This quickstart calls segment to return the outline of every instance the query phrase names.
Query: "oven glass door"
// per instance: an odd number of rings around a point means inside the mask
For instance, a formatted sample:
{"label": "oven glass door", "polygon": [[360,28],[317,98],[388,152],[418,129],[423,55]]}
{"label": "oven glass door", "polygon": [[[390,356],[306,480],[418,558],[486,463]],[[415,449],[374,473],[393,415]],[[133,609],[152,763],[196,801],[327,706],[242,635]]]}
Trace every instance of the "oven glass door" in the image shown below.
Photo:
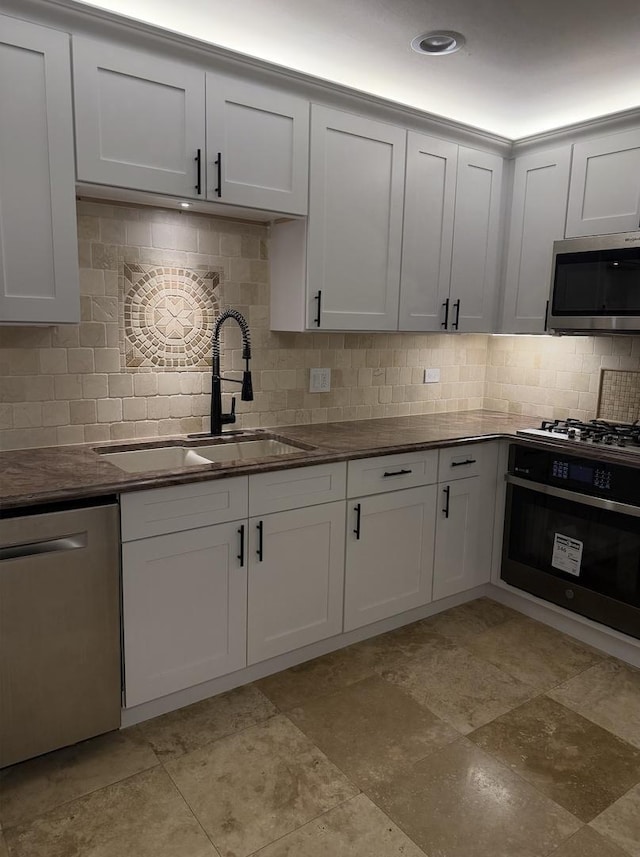
{"label": "oven glass door", "polygon": [[640,518],[583,504],[578,501],[550,495],[516,485],[509,485],[509,517],[508,530],[505,534],[505,561],[533,571],[537,570],[569,584],[573,584],[634,607],[640,608]]}
{"label": "oven glass door", "polygon": [[640,247],[624,249],[559,253],[556,257],[552,309],[552,316],[640,316]]}

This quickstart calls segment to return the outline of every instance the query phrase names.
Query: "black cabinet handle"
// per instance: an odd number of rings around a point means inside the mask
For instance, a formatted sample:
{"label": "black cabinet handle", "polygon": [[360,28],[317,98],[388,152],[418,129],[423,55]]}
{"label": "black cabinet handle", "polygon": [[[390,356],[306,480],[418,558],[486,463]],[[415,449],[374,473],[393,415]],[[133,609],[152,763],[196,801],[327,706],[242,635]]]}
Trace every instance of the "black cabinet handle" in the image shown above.
{"label": "black cabinet handle", "polygon": [[356,524],[355,528],[352,532],[356,535],[356,539],[358,540],[360,539],[361,525],[361,504],[359,503],[353,508],[356,513]]}
{"label": "black cabinet handle", "polygon": [[454,302],[453,306],[456,313],[455,320],[451,325],[452,329],[458,330],[459,324],[460,309],[460,305],[461,301],[459,299]]}
{"label": "black cabinet handle", "polygon": [[447,298],[442,305],[444,307],[445,311],[444,321],[440,324],[442,328],[446,329],[448,325],[450,300]]}
{"label": "black cabinet handle", "polygon": [[214,192],[220,199],[221,195],[221,191],[222,169],[221,165],[222,161],[222,153],[218,151],[218,157],[214,163],[217,167],[217,185],[214,189]]}
{"label": "black cabinet handle", "polygon": [[388,472],[384,472],[382,477],[391,477],[395,476],[411,474],[413,470],[409,469],[402,469],[398,471]]}
{"label": "black cabinet handle", "polygon": [[261,521],[257,524],[258,536],[258,547],[256,552],[259,560],[261,563],[263,560],[263,522]]}
{"label": "black cabinet handle", "polygon": [[465,459],[467,460],[456,462],[451,462],[450,466],[453,467],[463,466],[477,463],[475,459]]}
{"label": "black cabinet handle", "polygon": [[201,182],[202,174],[202,159],[201,157],[202,153],[200,147],[197,151],[197,155],[194,159],[196,163],[197,167],[197,182],[195,186],[196,191],[198,195],[202,195],[202,180]]}
{"label": "black cabinet handle", "polygon": [[237,557],[240,562],[240,568],[244,567],[245,559],[245,526],[244,524],[239,527],[237,531],[240,537],[240,552]]}
{"label": "black cabinet handle", "polygon": [[450,493],[450,486],[446,486],[443,490],[445,497],[445,507],[441,510],[444,514],[445,518],[449,518]]}
{"label": "black cabinet handle", "polygon": [[321,327],[321,302],[322,294],[321,290],[318,290],[317,295],[313,298],[317,303],[317,307],[316,316],[314,322],[317,327]]}
{"label": "black cabinet handle", "polygon": [[544,320],[544,330],[546,331],[548,328],[548,324],[549,304],[549,300],[547,300],[546,303],[545,313]]}

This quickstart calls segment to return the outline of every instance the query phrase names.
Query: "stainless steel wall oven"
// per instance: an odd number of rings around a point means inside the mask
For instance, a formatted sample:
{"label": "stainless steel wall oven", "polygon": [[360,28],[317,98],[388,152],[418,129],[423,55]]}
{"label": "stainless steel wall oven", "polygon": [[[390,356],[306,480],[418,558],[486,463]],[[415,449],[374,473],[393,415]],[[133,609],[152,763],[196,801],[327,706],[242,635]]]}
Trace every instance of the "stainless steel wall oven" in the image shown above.
{"label": "stainless steel wall oven", "polygon": [[513,586],[634,637],[640,639],[640,469],[623,464],[514,444],[510,446],[505,528],[501,572],[502,579]]}

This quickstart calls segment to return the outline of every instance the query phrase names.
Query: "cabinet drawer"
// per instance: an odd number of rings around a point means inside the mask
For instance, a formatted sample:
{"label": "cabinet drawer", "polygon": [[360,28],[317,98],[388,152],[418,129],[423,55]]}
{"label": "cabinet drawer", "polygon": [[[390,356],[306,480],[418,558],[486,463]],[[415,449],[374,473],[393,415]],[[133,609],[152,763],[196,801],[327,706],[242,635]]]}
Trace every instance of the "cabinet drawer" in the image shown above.
{"label": "cabinet drawer", "polygon": [[418,486],[437,482],[438,450],[427,450],[429,451],[414,452],[356,460],[349,463],[348,474],[348,496],[353,497]]}
{"label": "cabinet drawer", "polygon": [[246,518],[248,514],[248,498],[247,476],[193,483],[121,495],[121,529],[123,542],[168,533],[181,531]]}
{"label": "cabinet drawer", "polygon": [[346,463],[339,462],[323,465],[318,465],[254,475],[249,478],[249,514],[252,516],[304,507],[344,499],[346,491]]}
{"label": "cabinet drawer", "polygon": [[439,450],[438,482],[445,482],[473,476],[481,475],[491,459],[489,444],[471,444],[470,445],[453,447]]}

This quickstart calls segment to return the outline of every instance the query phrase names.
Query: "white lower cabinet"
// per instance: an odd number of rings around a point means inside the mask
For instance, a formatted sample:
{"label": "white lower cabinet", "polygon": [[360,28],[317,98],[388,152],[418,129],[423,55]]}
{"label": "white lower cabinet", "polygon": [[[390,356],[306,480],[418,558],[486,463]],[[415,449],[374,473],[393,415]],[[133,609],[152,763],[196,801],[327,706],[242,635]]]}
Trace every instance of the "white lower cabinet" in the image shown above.
{"label": "white lower cabinet", "polygon": [[125,494],[121,498],[125,706],[133,707],[241,669],[251,664],[342,632],[344,569],[346,463],[334,463],[193,483]]}
{"label": "white lower cabinet", "polygon": [[435,556],[433,582],[433,601],[441,599],[489,582],[490,578],[494,515],[497,484],[497,444],[479,444],[440,451],[438,510],[436,522]]}
{"label": "white lower cabinet", "polygon": [[344,500],[251,518],[249,522],[248,643],[248,663],[255,663],[341,633],[344,571],[345,505]]}
{"label": "white lower cabinet", "polygon": [[351,524],[347,542],[345,589],[344,630],[348,631],[425,604],[431,600],[433,563],[436,485],[429,485],[350,500],[348,504],[348,517]]}
{"label": "white lower cabinet", "polygon": [[241,564],[242,549],[241,542],[243,522],[231,522],[128,542],[123,545],[123,611],[126,706],[131,707],[195,685],[246,666],[246,618],[247,568]]}
{"label": "white lower cabinet", "polygon": [[433,596],[434,600],[449,596],[489,581],[492,541],[492,531],[489,519],[494,516],[483,512],[486,508],[480,477],[471,477],[442,486],[440,490],[442,509],[437,519]]}
{"label": "white lower cabinet", "polygon": [[128,709],[269,659],[422,606],[489,581],[498,447],[488,442],[368,458],[345,462],[322,464],[135,492],[121,496],[125,697]]}

